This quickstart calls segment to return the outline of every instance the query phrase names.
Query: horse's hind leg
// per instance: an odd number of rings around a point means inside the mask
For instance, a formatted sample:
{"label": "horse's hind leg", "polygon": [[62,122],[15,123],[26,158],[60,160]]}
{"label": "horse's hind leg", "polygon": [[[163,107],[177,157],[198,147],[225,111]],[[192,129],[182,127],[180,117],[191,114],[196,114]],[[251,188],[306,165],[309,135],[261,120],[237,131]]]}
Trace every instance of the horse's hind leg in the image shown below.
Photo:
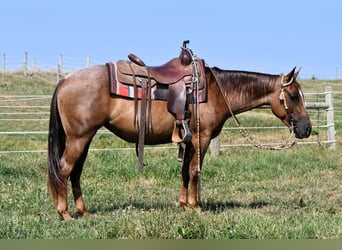
{"label": "horse's hind leg", "polygon": [[85,162],[89,147],[90,143],[91,142],[88,142],[81,156],[70,175],[70,180],[71,182],[73,195],[75,203],[75,212],[81,215],[85,216],[89,216],[90,214],[86,208],[82,195],[82,192],[80,184],[80,178],[82,173],[84,162]]}
{"label": "horse's hind leg", "polygon": [[79,183],[80,176],[82,171],[83,165],[91,139],[92,139],[93,135],[89,136],[80,138],[67,138],[66,147],[64,151],[63,155],[60,161],[60,172],[63,185],[61,185],[58,191],[57,202],[57,212],[62,216],[64,220],[68,220],[72,219],[72,218],[68,210],[67,197],[67,181],[70,175],[73,188],[73,192],[75,199],[77,212],[83,213],[83,214],[87,213],[83,200],[82,195],[81,189]]}

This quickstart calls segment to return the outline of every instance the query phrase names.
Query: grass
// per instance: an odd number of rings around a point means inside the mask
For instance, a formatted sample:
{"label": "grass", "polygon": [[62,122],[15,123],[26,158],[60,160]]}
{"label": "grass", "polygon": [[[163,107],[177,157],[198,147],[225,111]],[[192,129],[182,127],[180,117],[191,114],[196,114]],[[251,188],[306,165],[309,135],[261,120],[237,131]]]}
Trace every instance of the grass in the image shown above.
{"label": "grass", "polygon": [[[1,195],[0,238],[126,238],[130,239],[145,238],[207,238],[211,239],[234,238],[265,238],[269,239],[298,238],[338,238],[342,237],[341,180],[341,159],[333,152],[325,148],[306,148],[283,152],[267,152],[244,149],[234,149],[214,158],[208,157],[205,163],[202,179],[203,213],[185,212],[175,205],[180,185],[180,164],[171,160],[175,155],[171,152],[162,152],[156,159],[149,153],[146,157],[147,166],[144,174],[137,174],[136,161],[133,153],[94,152],[90,153],[82,180],[87,206],[93,214],[90,218],[80,218],[70,222],[61,221],[57,215],[46,188],[45,177],[45,155],[1,156]],[[70,197],[71,210],[73,205]]]}
{"label": "grass", "polygon": [[[137,170],[137,161],[134,150],[120,151],[91,151],[88,156],[81,181],[86,203],[93,215],[88,218],[77,217],[71,222],[61,221],[56,212],[46,185],[46,153],[24,153],[0,154],[0,239],[143,239],[296,239],[321,238],[337,239],[342,237],[342,171],[341,146],[339,143],[334,152],[324,146],[310,145],[297,146],[287,151],[264,151],[248,148],[232,148],[222,151],[218,157],[208,153],[205,159],[201,183],[202,187],[203,211],[200,215],[192,211],[184,212],[176,205],[181,181],[181,165],[176,159],[176,149],[147,150],[145,155],[146,169],[141,175]],[[0,88],[1,94],[29,94],[51,94],[54,86],[31,80],[14,81],[6,78],[5,83],[0,77],[0,86],[6,84],[6,88]],[[0,150],[13,149],[46,149],[46,135],[21,136],[17,135],[0,135],[1,143]],[[91,148],[133,146],[119,140],[113,135],[101,134],[96,136]],[[47,123],[24,125],[0,124],[1,131],[30,129],[47,130]],[[69,200],[70,212],[74,208],[71,193],[69,189]],[[254,135],[259,139],[266,137],[266,132],[259,132]],[[253,113],[250,121],[247,117],[241,117],[246,122],[256,123]],[[322,86],[319,81],[316,86]]]}

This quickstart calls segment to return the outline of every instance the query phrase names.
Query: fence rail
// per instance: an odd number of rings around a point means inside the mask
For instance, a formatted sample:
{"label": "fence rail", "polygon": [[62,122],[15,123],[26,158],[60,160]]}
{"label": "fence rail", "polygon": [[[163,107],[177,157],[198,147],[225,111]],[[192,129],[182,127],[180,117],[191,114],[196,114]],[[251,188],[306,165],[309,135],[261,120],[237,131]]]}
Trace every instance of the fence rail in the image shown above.
{"label": "fence rail", "polygon": [[[47,95],[0,95],[0,114],[1,130],[8,127],[8,131],[0,131],[0,136],[47,136],[48,131],[43,129],[48,127],[47,123],[49,114],[48,110],[50,106],[44,104],[38,105],[35,101],[44,101],[49,104],[51,96]],[[306,98],[311,100],[305,104],[311,117],[313,124],[313,129],[320,130],[325,130],[326,135],[322,140],[320,131],[316,136],[321,136],[316,140],[305,140],[297,143],[302,145],[311,144],[326,144],[333,150],[336,146],[336,136],[334,117],[335,112],[342,111],[334,108],[333,92],[331,87],[326,87],[324,93],[305,93]],[[220,136],[212,141],[210,149],[213,153],[218,152],[223,148],[230,147],[246,147],[251,145],[242,141],[224,142],[225,133],[238,130],[240,128],[226,124]],[[245,128],[255,131],[265,130],[269,131],[286,129],[284,125],[270,126],[256,126],[252,124]],[[46,149],[37,149],[13,150],[0,148],[0,154],[24,152],[31,153],[38,152],[36,153],[46,152]],[[28,129],[24,126],[18,126],[19,123],[28,123],[31,125],[36,122],[44,125],[37,126],[38,130],[32,130]],[[106,150],[134,150],[135,147],[123,148],[91,148],[91,151]],[[175,145],[166,145],[148,148],[149,149],[176,149]],[[98,135],[107,134],[112,134],[108,130],[102,129],[98,131]],[[269,141],[264,144],[269,146],[282,144],[280,142]],[[270,109],[266,105],[256,110],[256,112],[262,112]],[[319,101],[311,101],[316,98]],[[336,103],[341,100],[335,100]]]}

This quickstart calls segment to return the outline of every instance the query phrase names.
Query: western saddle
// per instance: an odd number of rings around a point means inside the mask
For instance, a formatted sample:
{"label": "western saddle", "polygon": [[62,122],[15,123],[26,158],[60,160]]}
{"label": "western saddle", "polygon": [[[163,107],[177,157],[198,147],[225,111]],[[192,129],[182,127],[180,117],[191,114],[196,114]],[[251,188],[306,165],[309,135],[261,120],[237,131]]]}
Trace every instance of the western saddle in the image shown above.
{"label": "western saddle", "polygon": [[[190,112],[188,108],[189,101],[188,98],[193,91],[197,91],[204,86],[205,82],[204,66],[204,62],[197,57],[187,46],[189,40],[183,42],[179,57],[171,59],[170,61],[160,66],[147,66],[140,58],[133,54],[128,55],[129,61],[121,60],[117,62],[117,70],[116,75],[119,82],[134,86],[135,112],[134,123],[139,126],[139,141],[137,147],[137,151],[139,159],[139,169],[142,170],[143,164],[143,151],[145,136],[149,129],[152,129],[151,108],[152,93],[151,90],[155,85],[162,86],[160,88],[168,91],[161,92],[167,102],[168,111],[175,117],[174,129],[172,135],[172,141],[177,143],[188,142],[193,138],[189,128]],[[142,90],[140,114],[140,120],[138,124],[138,104],[137,99],[138,87]],[[148,111],[148,117],[146,122],[146,116]],[[148,124],[148,129],[146,129],[146,123]]]}

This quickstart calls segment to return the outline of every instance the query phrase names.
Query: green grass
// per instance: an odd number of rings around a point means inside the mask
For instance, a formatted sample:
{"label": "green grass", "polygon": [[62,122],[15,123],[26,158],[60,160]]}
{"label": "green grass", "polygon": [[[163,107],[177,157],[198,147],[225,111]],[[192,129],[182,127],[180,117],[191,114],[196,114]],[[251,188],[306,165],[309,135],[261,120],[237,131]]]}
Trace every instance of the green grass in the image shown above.
{"label": "green grass", "polygon": [[[218,156],[207,154],[204,163],[201,182],[203,203],[203,212],[199,214],[193,211],[184,212],[176,205],[181,182],[181,164],[176,159],[177,153],[175,149],[160,150],[146,150],[145,156],[146,170],[140,175],[137,170],[137,161],[134,150],[116,151],[91,151],[88,156],[81,180],[86,204],[92,215],[88,218],[77,217],[71,222],[62,221],[57,214],[46,185],[46,153],[22,153],[0,154],[0,239],[63,239],[67,238],[82,239],[203,239],[291,239],[324,238],[337,239],[342,237],[342,173],[341,144],[338,142],[337,149],[333,151],[324,146],[310,145],[297,146],[287,151],[264,151],[248,148],[231,148],[225,150]],[[55,86],[32,80],[0,79],[0,94],[51,94]],[[0,135],[0,150],[47,149],[47,135]],[[113,135],[98,134],[91,147],[97,148],[132,147]],[[16,124],[0,123],[0,131],[13,130],[47,130],[47,122],[36,123],[24,122]],[[253,115],[240,118],[245,124],[254,124],[259,120]],[[74,204],[69,189],[69,209],[73,212]],[[320,82],[304,82],[305,86],[321,86]],[[266,137],[264,132],[253,133],[259,139]],[[226,139],[236,131],[231,131],[222,137]],[[262,121],[266,124],[275,124],[267,119]]]}
{"label": "green grass", "polygon": [[[203,213],[183,212],[176,204],[180,183],[180,164],[175,159],[175,152],[161,152],[157,159],[148,153],[145,158],[147,165],[143,174],[137,173],[136,160],[133,152],[91,152],[86,164],[82,181],[85,197],[88,207],[93,214],[90,218],[79,218],[70,222],[61,221],[57,215],[46,188],[45,175],[45,154],[29,155],[1,156],[0,188],[1,194],[0,238],[165,238],[207,238],[211,239],[230,238],[292,238],[338,238],[342,237],[341,180],[341,159],[333,152],[327,149],[314,147],[306,147],[284,152],[268,152],[244,149],[233,149],[214,158],[209,156],[205,163],[202,178]],[[74,209],[70,196],[70,210]]]}

